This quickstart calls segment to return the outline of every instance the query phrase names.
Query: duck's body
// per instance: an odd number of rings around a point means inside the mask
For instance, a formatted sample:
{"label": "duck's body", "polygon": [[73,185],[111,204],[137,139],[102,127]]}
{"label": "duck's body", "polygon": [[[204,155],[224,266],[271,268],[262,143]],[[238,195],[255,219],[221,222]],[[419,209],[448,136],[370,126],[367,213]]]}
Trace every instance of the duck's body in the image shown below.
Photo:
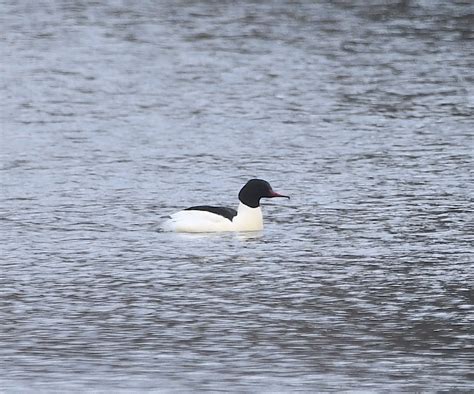
{"label": "duck's body", "polygon": [[[231,218],[227,217],[221,214],[215,213],[221,209],[230,210],[230,208],[210,207],[192,207],[172,214],[170,219],[163,224],[163,228],[167,231],[184,232],[214,232],[237,231],[257,231],[263,229],[263,221],[262,212],[260,207],[252,208],[240,203],[237,211],[233,210],[236,214]],[[201,208],[211,208],[207,210]]]}
{"label": "duck's body", "polygon": [[170,217],[162,226],[165,231],[186,232],[215,232],[238,231],[258,231],[263,229],[263,220],[262,211],[259,202],[262,197],[272,198],[273,197],[287,197],[274,192],[266,181],[254,179],[248,182],[241,190],[239,194],[240,203],[237,210],[228,208],[209,206],[199,206],[191,207],[173,214]]}

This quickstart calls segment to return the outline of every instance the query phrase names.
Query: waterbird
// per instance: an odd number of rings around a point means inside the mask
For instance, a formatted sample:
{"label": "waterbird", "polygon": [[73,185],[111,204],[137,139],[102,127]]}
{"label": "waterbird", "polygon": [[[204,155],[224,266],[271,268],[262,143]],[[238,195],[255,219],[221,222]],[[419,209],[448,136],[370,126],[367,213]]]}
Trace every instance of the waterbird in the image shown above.
{"label": "waterbird", "polygon": [[275,192],[267,181],[260,179],[251,179],[243,186],[238,195],[239,201],[239,205],[237,210],[230,208],[205,205],[190,207],[170,215],[170,218],[163,223],[162,229],[166,231],[198,233],[203,232],[248,231],[258,231],[263,229],[263,220],[262,211],[260,205],[260,198],[267,198],[282,197],[290,199],[290,197]]}

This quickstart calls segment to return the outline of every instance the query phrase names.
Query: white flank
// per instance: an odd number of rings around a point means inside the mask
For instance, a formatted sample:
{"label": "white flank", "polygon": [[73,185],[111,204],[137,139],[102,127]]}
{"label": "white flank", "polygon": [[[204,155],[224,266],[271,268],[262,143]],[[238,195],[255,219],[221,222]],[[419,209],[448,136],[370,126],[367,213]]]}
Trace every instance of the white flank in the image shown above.
{"label": "white flank", "polygon": [[237,212],[237,216],[234,217],[232,221],[220,215],[206,211],[192,210],[185,210],[177,212],[171,215],[171,218],[164,222],[162,226],[163,230],[167,231],[196,233],[197,232],[214,232],[237,231],[258,231],[263,229],[263,221],[262,212],[260,207],[252,208],[240,203]]}

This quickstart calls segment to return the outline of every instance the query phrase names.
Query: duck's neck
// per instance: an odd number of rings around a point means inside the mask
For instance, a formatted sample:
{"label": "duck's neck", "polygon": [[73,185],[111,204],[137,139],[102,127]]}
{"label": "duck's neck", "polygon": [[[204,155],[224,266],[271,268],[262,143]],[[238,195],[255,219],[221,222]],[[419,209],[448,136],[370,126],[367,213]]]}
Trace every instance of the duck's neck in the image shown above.
{"label": "duck's neck", "polygon": [[236,231],[257,231],[263,229],[263,220],[262,211],[260,207],[252,208],[240,202],[238,208],[237,212],[237,216],[234,217],[233,221]]}

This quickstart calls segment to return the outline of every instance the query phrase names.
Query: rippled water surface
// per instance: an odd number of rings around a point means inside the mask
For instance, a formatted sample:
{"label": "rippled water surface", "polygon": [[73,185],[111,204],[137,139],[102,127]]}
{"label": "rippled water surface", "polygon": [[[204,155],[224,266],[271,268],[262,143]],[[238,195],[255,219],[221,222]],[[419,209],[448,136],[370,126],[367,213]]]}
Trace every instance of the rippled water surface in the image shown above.
{"label": "rippled water surface", "polygon": [[[302,1],[234,2],[194,1],[47,1],[1,1],[0,23],[1,160],[0,167],[0,391],[155,391],[228,390],[235,391],[446,390],[473,391],[473,256],[474,4],[470,1]],[[207,203],[235,206],[237,191],[251,177],[267,178],[275,190],[292,195],[291,201],[267,201],[264,206],[265,226],[263,233],[189,235],[159,232],[159,225],[167,215],[186,206]]]}

